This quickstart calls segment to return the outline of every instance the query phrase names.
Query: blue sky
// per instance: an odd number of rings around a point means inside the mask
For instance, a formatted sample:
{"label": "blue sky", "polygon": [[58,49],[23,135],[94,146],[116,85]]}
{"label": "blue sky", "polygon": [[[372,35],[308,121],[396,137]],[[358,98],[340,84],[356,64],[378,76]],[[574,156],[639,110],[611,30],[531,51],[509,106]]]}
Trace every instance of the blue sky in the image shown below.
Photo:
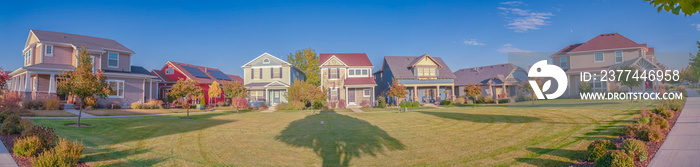
{"label": "blue sky", "polygon": [[689,17],[656,12],[656,8],[641,0],[599,1],[356,1],[241,1],[221,2],[163,1],[4,1],[0,2],[0,66],[11,71],[20,67],[23,61],[21,52],[30,29],[48,30],[114,39],[137,53],[132,58],[132,64],[152,69],[161,68],[168,60],[218,68],[227,73],[242,75],[241,65],[265,52],[285,59],[291,51],[311,47],[319,53],[367,53],[375,66],[379,67],[384,56],[417,56],[427,53],[433,56],[442,57],[453,71],[463,68],[508,62],[507,51],[555,52],[569,44],[584,42],[601,33],[617,32],[639,43],[647,43],[658,52],[697,52],[696,40],[700,40],[700,20],[697,16]]}

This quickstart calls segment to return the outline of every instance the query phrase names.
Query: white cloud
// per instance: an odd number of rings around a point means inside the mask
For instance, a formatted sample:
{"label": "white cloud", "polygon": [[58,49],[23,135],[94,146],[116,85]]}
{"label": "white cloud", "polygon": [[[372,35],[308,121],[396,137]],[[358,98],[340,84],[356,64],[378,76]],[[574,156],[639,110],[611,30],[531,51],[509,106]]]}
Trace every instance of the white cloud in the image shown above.
{"label": "white cloud", "polygon": [[477,39],[471,39],[469,40],[465,40],[463,43],[466,45],[481,46],[486,44],[478,42],[477,43]]}
{"label": "white cloud", "polygon": [[[553,14],[549,12],[533,12],[528,10],[517,8],[498,7],[497,9],[501,10],[503,14],[508,21],[507,25],[509,29],[513,29],[516,32],[523,32],[534,29],[539,29],[540,27],[548,24],[550,19]],[[515,5],[507,4],[513,6]],[[503,4],[508,2],[504,2]]]}
{"label": "white cloud", "polygon": [[507,5],[516,6],[524,4],[524,2],[522,1],[506,1],[508,2],[503,2],[499,4]]}
{"label": "white cloud", "polygon": [[700,24],[690,24],[693,26],[699,31],[700,31]]}
{"label": "white cloud", "polygon": [[513,47],[513,45],[511,44],[505,44],[500,48],[496,50],[502,53],[517,52],[532,52],[530,51],[521,49]]}

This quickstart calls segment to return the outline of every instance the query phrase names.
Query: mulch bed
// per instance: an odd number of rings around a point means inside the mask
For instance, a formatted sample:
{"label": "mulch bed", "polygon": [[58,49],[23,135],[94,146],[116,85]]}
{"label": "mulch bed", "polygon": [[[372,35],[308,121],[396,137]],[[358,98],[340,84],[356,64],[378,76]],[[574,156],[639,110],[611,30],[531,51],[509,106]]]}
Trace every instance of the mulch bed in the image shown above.
{"label": "mulch bed", "polygon": [[[4,135],[5,134],[1,135],[0,136],[1,141],[8,150],[19,167],[31,167],[32,165],[31,159],[35,158],[33,157],[22,157],[15,155],[13,151],[14,141],[21,136],[20,134],[16,134]],[[88,165],[83,162],[78,162],[77,166],[80,167],[91,167]]]}
{"label": "mulch bed", "polygon": [[[669,123],[670,127],[665,130],[660,131],[666,136],[659,141],[653,142],[649,141],[644,143],[648,147],[646,151],[648,159],[644,161],[635,160],[635,166],[640,167],[645,167],[649,165],[651,161],[662,145],[665,141],[671,130],[675,125],[676,122],[680,115],[683,108],[679,111],[673,111],[674,117],[670,119],[666,119]],[[569,166],[574,167],[593,167],[596,163],[583,160],[585,159],[581,159]],[[633,138],[635,136],[623,135],[611,141],[619,148],[621,148],[621,145],[624,139]]]}

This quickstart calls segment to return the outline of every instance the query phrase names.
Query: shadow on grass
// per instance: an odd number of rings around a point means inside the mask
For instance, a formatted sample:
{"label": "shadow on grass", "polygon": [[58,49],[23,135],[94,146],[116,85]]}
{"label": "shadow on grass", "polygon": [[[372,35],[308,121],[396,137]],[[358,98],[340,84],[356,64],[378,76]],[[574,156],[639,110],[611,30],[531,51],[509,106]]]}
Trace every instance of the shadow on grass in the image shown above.
{"label": "shadow on grass", "polygon": [[[398,140],[392,137],[386,132],[378,127],[363,120],[336,113],[328,112],[307,116],[303,119],[291,122],[275,139],[296,147],[305,147],[313,149],[316,154],[323,159],[323,166],[348,166],[352,159],[364,155],[375,156],[382,153],[386,150],[390,151],[397,150],[402,150],[405,146]],[[320,124],[322,120],[325,124]]]}
{"label": "shadow on grass", "polygon": [[606,102],[590,102],[570,103],[566,103],[546,104],[537,104],[537,101],[534,106],[530,104],[511,104],[507,105],[508,107],[519,108],[525,108],[542,107],[546,107],[565,108],[569,108],[584,107],[596,105],[603,105],[618,104],[623,102],[613,101],[610,101]]}
{"label": "shadow on grass", "polygon": [[546,159],[536,158],[516,158],[515,157],[516,161],[530,164],[534,166],[564,166],[571,163],[572,162],[567,162],[563,161]]}
{"label": "shadow on grass", "polygon": [[[552,149],[542,148],[528,147],[530,148],[526,148],[526,150],[539,154],[544,154],[567,158],[570,160],[575,161],[581,158],[585,155],[586,150],[579,150],[559,149]],[[539,165],[537,166],[541,166],[543,165]]]}
{"label": "shadow on grass", "polygon": [[613,121],[604,121],[603,123],[607,122],[608,123],[597,128],[590,132],[585,133],[583,137],[575,137],[578,139],[590,140],[591,141],[599,139],[603,139],[612,140],[623,134],[622,133],[623,125],[618,124],[620,123],[627,122],[635,122],[631,120],[617,120]]}
{"label": "shadow on grass", "polygon": [[[81,160],[84,161],[98,160],[103,161],[119,160],[123,160],[130,165],[140,165],[151,166],[161,162],[165,160],[164,158],[156,157],[158,158],[142,159],[136,160],[132,159],[128,159],[127,157],[148,152],[150,151],[150,149],[138,150],[133,149],[120,151],[113,151],[109,149],[98,149],[95,153],[84,156]],[[108,164],[100,164],[100,166],[123,166],[127,164],[121,164],[125,162],[118,162],[120,163]]]}
{"label": "shadow on grass", "polygon": [[419,111],[417,112],[435,116],[449,119],[466,121],[484,123],[496,123],[500,122],[507,123],[527,123],[531,122],[540,121],[541,119],[537,117],[524,116],[506,115],[493,115],[471,114],[466,113],[444,112],[437,112]]}

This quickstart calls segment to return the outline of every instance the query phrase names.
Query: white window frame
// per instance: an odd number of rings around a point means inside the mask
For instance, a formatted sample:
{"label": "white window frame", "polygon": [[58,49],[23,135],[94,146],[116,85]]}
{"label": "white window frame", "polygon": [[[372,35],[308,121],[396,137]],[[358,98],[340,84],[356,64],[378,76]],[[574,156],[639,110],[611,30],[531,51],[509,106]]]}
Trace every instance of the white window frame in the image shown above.
{"label": "white window frame", "polygon": [[[603,62],[605,60],[604,57],[604,52],[598,52],[594,52],[594,62]],[[597,60],[597,54],[600,53],[601,57],[601,60]]]}
{"label": "white window frame", "polygon": [[331,101],[339,101],[339,95],[338,88],[332,88],[331,91]]}
{"label": "white window frame", "polygon": [[[108,67],[113,68],[119,68],[119,53],[117,52],[108,52],[107,56],[108,58]],[[111,65],[110,61],[113,61],[111,60],[116,60],[117,64],[116,62],[116,66]],[[116,59],[113,59],[110,57],[112,53],[116,54]]]}
{"label": "white window frame", "polygon": [[[110,95],[107,97],[112,98],[124,98],[125,90],[125,81],[123,80],[107,80],[108,85],[111,87],[111,83],[114,82],[118,83],[117,84],[117,89],[112,91],[116,91],[116,95]],[[121,87],[122,91],[121,92],[121,96],[119,93],[119,84],[123,85]]]}
{"label": "white window frame", "polygon": [[31,50],[27,50],[29,51],[25,52],[24,57],[25,55],[25,66],[26,66],[30,65],[32,61],[31,58]]}
{"label": "white window frame", "polygon": [[[46,56],[53,57],[54,54],[53,54],[55,51],[55,47],[52,45],[45,45],[44,51],[45,55]],[[49,50],[50,50],[51,53],[49,53]],[[48,48],[52,48],[50,49]]]}
{"label": "white window frame", "polygon": [[[616,63],[620,63],[624,61],[624,58],[623,51],[619,50],[621,51],[615,51],[615,61]],[[618,61],[618,56],[620,59],[620,61]],[[618,55],[619,52],[619,57]]]}
{"label": "white window frame", "polygon": [[568,68],[568,57],[560,57],[560,67],[564,68]]}
{"label": "white window frame", "polygon": [[351,68],[349,69],[348,70],[348,74],[347,72],[348,77],[368,77],[369,70],[365,68]]}
{"label": "white window frame", "polygon": [[340,77],[338,73],[340,72],[339,69],[333,68],[331,68],[329,73],[330,77],[329,76],[330,80],[338,80]]}
{"label": "white window frame", "polygon": [[174,74],[174,68],[173,68],[169,66],[168,67],[167,69],[166,67],[165,74],[167,75]]}
{"label": "white window frame", "polygon": [[270,59],[266,58],[264,59],[263,59],[262,63],[265,64],[270,64],[271,63]]}
{"label": "white window frame", "polygon": [[92,70],[94,74],[96,72],[95,68],[96,70],[96,65],[95,56],[90,56],[92,63]]}
{"label": "white window frame", "polygon": [[371,95],[371,90],[369,89],[363,89],[363,97],[370,97]]}

